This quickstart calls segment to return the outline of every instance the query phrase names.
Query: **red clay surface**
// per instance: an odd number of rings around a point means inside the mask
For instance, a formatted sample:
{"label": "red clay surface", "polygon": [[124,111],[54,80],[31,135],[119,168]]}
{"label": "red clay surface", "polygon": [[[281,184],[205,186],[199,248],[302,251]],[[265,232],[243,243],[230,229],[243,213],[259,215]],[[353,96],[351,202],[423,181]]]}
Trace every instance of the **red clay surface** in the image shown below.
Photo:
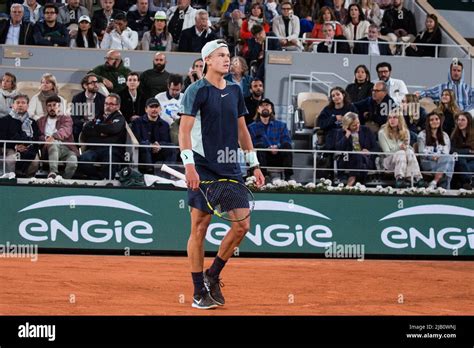
{"label": "red clay surface", "polygon": [[[232,258],[222,273],[226,302],[225,307],[210,311],[191,309],[192,284],[187,260],[183,257],[57,255],[40,254],[36,263],[26,259],[0,259],[0,272],[2,279],[0,290],[0,314],[5,315],[474,315],[474,263],[458,261],[405,261],[302,259],[256,259]],[[212,259],[206,259],[207,266]]]}

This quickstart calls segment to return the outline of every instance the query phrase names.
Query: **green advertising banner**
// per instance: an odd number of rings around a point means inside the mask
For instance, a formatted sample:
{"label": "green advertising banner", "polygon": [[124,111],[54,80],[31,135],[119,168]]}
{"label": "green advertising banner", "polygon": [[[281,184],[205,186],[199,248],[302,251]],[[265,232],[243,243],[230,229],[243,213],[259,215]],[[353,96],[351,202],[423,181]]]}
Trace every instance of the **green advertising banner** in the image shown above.
{"label": "green advertising banner", "polygon": [[451,1],[443,0],[428,0],[429,4],[438,10],[442,10],[463,11],[474,11],[474,1],[472,0],[449,0]]}
{"label": "green advertising banner", "polygon": [[[256,207],[252,217],[252,225],[240,247],[240,252],[302,254],[324,254],[330,257],[350,257],[349,253],[388,255],[421,255],[474,256],[474,198],[452,197],[434,197],[315,194],[260,193],[256,197]],[[0,213],[1,224],[0,245],[13,244],[19,245],[34,244],[41,248],[91,249],[161,251],[185,251],[190,227],[189,211],[186,202],[186,191],[173,189],[44,187],[32,186],[0,186],[3,204]],[[231,226],[225,221],[214,217],[206,235],[206,250],[215,251]]]}

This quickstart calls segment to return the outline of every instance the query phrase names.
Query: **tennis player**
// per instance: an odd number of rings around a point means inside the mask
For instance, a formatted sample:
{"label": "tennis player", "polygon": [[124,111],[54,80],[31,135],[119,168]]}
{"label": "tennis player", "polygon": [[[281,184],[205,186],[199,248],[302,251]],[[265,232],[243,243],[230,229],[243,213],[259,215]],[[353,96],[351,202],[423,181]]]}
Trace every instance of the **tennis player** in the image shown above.
{"label": "tennis player", "polygon": [[[182,160],[185,167],[185,172],[188,189],[188,203],[191,208],[191,231],[187,247],[194,287],[194,293],[192,307],[200,309],[209,309],[224,305],[225,301],[221,291],[220,273],[249,229],[250,218],[237,222],[233,222],[229,231],[222,241],[217,255],[209,269],[204,272],[204,241],[213,212],[208,208],[205,198],[199,189],[200,181],[209,181],[224,178],[232,179],[243,182],[240,166],[237,160],[238,156],[231,156],[223,162],[222,153],[237,154],[239,146],[243,149],[248,163],[256,179],[257,186],[263,185],[265,180],[260,168],[245,121],[246,109],[242,92],[238,85],[224,79],[230,68],[230,55],[227,43],[223,40],[215,40],[205,44],[201,51],[202,58],[204,62],[204,78],[195,82],[187,88],[181,105],[179,139]],[[248,209],[249,205],[247,197],[235,197],[235,204],[232,208],[236,214],[239,209]]]}

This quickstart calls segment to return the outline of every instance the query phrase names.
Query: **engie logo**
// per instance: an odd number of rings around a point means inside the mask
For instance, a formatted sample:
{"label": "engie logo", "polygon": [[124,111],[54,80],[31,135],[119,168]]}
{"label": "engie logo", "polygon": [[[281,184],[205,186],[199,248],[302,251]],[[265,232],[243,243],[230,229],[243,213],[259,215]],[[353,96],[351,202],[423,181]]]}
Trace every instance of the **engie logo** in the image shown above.
{"label": "engie logo", "polygon": [[[153,242],[153,228],[148,222],[139,220],[126,219],[127,214],[123,212],[120,219],[111,219],[107,214],[101,213],[103,209],[118,209],[129,212],[150,216],[149,212],[128,203],[113,199],[102,197],[82,195],[66,196],[49,199],[33,204],[17,212],[21,214],[35,212],[37,216],[28,218],[21,221],[18,228],[19,233],[24,239],[37,242],[46,241],[56,241],[59,235],[65,237],[74,242],[78,242],[82,240],[93,243],[104,243],[114,240],[119,244],[124,240],[138,244],[147,244]],[[40,218],[38,210],[42,210],[47,208],[55,208],[54,213],[46,214],[54,218]],[[86,211],[79,211],[76,207],[96,207],[92,216],[90,209]],[[66,214],[70,216],[68,220]]]}
{"label": "engie logo", "polygon": [[390,220],[399,219],[397,225],[391,221],[392,225],[384,228],[381,233],[381,240],[388,248],[401,249],[410,248],[414,249],[422,243],[432,249],[439,247],[451,250],[459,250],[467,245],[470,249],[474,249],[474,229],[472,226],[474,215],[474,210],[466,208],[449,205],[422,205],[420,206],[406,208],[390,214],[380,219],[381,222]]}
{"label": "engie logo", "polygon": [[[303,247],[305,243],[315,247],[324,248],[331,246],[333,234],[331,229],[325,225],[315,224],[310,225],[305,228],[302,224],[289,225],[285,224],[276,224],[264,225],[255,221],[252,224],[252,229],[246,234],[246,238],[256,246],[261,246],[265,243],[275,247],[286,247],[295,243],[299,247]],[[268,211],[292,213],[315,217],[330,221],[330,218],[316,211],[297,204],[285,202],[260,200],[255,202],[255,206],[254,211]],[[212,244],[219,245],[231,227],[223,223],[213,223],[209,225],[207,232],[206,240]]]}

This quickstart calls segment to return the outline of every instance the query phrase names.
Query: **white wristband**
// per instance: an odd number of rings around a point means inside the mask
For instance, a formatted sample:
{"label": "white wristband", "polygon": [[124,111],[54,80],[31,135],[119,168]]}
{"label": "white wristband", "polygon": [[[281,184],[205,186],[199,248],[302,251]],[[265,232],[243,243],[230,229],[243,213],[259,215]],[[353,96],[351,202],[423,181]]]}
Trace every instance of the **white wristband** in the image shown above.
{"label": "white wristband", "polygon": [[190,149],[184,149],[186,150],[182,150],[180,156],[184,165],[190,164],[194,164],[195,163],[194,160],[193,151]]}
{"label": "white wristband", "polygon": [[245,156],[246,158],[246,160],[249,164],[250,168],[255,167],[259,165],[259,163],[256,152],[254,151],[248,151],[250,152],[246,152]]}

